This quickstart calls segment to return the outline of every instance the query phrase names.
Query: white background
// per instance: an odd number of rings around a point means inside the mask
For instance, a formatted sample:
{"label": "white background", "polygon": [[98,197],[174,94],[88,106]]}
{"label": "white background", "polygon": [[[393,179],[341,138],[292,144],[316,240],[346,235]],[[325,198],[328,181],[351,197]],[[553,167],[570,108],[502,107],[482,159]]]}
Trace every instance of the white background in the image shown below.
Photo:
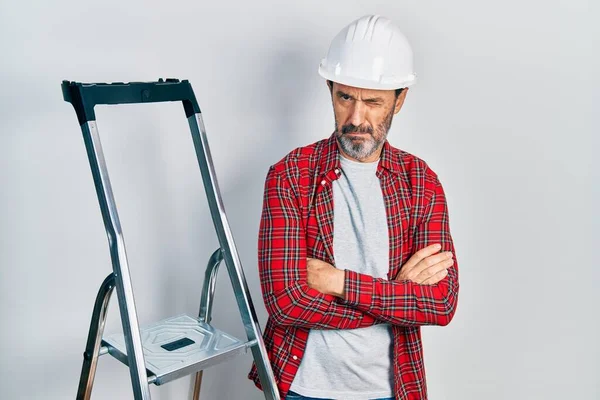
{"label": "white background", "polygon": [[[329,92],[316,70],[334,35],[351,20],[370,13],[384,14],[399,25],[413,45],[419,83],[411,88],[390,133],[389,142],[424,159],[439,176],[446,191],[461,280],[458,310],[450,326],[423,328],[430,399],[600,399],[600,305],[597,238],[598,166],[593,157],[598,148],[598,70],[598,14],[586,1],[350,1],[346,0],[281,2],[133,1],[0,1],[0,399],[69,399],[75,396],[92,307],[98,286],[111,269],[106,237],[79,126],[72,107],[63,101],[59,85],[63,79],[91,82],[150,81],[164,76],[190,79],[203,112],[223,198],[261,324],[267,320],[257,276],[256,249],[264,180],[268,167],[296,147],[327,137],[334,127]],[[180,104],[97,107],[97,119],[125,235],[141,325],[181,313],[196,315],[205,264],[217,246],[186,121]],[[246,377],[251,361],[249,354],[205,371],[202,399],[261,399],[261,394]],[[132,399],[128,370],[109,356],[100,360],[92,399]],[[214,312],[214,324],[242,338],[244,333],[226,273],[220,275]],[[152,390],[153,399],[185,399],[191,387],[188,377]],[[117,303],[113,297],[106,332],[120,331]]]}

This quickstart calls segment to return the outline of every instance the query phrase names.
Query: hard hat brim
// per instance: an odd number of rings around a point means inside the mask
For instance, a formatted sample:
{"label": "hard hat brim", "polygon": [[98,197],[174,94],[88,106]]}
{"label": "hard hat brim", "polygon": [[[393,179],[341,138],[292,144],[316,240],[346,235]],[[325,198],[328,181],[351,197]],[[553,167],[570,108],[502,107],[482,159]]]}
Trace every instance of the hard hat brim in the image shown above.
{"label": "hard hat brim", "polygon": [[337,75],[331,72],[320,64],[318,71],[323,78],[345,85],[359,88],[377,90],[393,90],[407,87],[416,83],[416,76],[413,72],[411,76],[388,82],[383,82],[372,80],[361,79],[350,76]]}

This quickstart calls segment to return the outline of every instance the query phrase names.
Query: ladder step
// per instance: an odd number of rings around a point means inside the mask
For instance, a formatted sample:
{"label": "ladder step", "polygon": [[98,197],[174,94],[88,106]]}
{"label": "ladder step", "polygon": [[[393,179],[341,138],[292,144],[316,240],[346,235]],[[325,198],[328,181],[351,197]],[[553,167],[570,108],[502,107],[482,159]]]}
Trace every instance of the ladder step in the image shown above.
{"label": "ladder step", "polygon": [[[178,378],[191,374],[222,362],[227,359],[246,352],[247,348],[255,345],[256,341],[245,342],[215,328],[208,324],[186,315],[179,315],[156,323],[141,329],[144,356],[148,373],[157,376],[153,383],[160,385]],[[103,337],[103,345],[107,346],[109,354],[127,365],[126,348],[123,333]]]}

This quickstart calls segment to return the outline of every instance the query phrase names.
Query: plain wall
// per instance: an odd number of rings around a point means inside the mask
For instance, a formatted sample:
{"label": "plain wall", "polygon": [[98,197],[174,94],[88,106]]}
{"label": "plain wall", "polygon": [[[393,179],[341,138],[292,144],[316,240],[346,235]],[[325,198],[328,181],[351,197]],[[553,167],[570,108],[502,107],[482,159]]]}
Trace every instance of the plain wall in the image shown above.
{"label": "plain wall", "polygon": [[[63,101],[59,85],[63,79],[91,82],[148,81],[169,77],[190,79],[202,109],[224,203],[261,324],[267,320],[257,275],[257,235],[267,168],[294,148],[328,137],[334,128],[329,92],[316,70],[334,35],[351,20],[370,13],[384,14],[399,25],[413,45],[418,83],[409,90],[404,107],[393,123],[389,142],[424,159],[439,176],[447,196],[461,284],[458,311],[450,326],[422,328],[430,399],[600,399],[600,348],[598,247],[598,164],[598,117],[598,13],[585,1],[314,1],[281,2],[131,1],[0,1],[0,399],[67,399],[75,396],[94,298],[101,281],[111,270],[107,241],[81,134],[72,107]],[[97,107],[97,119],[125,237],[141,326],[179,313],[197,314],[204,267],[217,245],[187,124],[180,104]],[[205,371],[202,399],[261,399],[262,395],[246,377],[252,359],[249,354]],[[100,358],[93,399],[132,399],[128,370],[109,356]],[[213,324],[243,338],[244,333],[227,275],[222,273],[218,285]],[[153,399],[184,399],[190,391],[189,377],[152,389]],[[121,330],[116,297],[111,301],[106,334]]]}

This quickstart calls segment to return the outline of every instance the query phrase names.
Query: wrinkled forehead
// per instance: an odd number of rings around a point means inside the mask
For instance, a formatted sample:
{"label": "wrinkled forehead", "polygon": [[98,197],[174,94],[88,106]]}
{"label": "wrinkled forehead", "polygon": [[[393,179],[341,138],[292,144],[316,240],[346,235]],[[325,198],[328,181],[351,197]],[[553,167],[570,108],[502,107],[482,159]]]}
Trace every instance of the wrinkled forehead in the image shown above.
{"label": "wrinkled forehead", "polygon": [[339,92],[349,95],[359,100],[362,100],[379,98],[383,100],[393,100],[395,97],[395,90],[386,90],[368,89],[345,85],[333,81],[333,93],[335,94]]}

